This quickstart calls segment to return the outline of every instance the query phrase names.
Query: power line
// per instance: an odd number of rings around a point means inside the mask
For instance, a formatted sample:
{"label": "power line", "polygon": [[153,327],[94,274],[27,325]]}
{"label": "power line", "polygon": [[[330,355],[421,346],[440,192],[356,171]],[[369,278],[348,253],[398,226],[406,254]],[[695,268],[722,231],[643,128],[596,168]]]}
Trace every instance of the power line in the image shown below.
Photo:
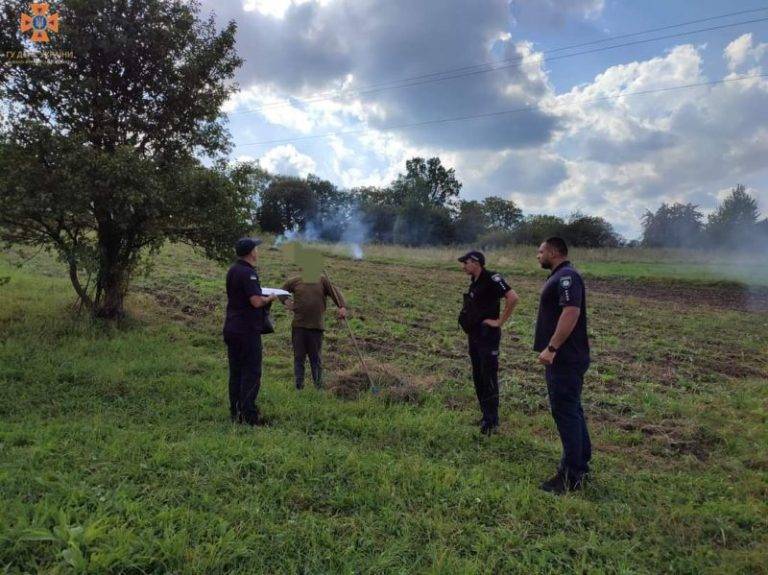
{"label": "power line", "polygon": [[[236,147],[283,144],[336,136],[354,135],[380,131],[390,131],[422,127],[432,125],[457,122],[475,119],[487,118],[526,112],[538,109],[534,104],[525,107],[486,113],[437,119],[385,127],[380,130],[367,128],[363,129],[341,131],[283,139],[267,140],[240,144]],[[699,87],[712,86],[753,79],[768,77],[768,73],[729,78],[711,81],[687,84],[683,85],[638,91],[583,100],[582,103],[594,103],[614,100],[628,96],[633,96],[675,91]]]}
{"label": "power line", "polygon": [[[721,25],[685,32],[667,35],[608,46],[548,58],[547,63],[555,61],[582,55],[590,54],[618,48],[642,44],[662,40],[686,36],[743,25],[768,21],[768,17]],[[394,89],[398,89],[427,84],[435,82],[467,77],[515,67],[522,61],[523,57],[517,57],[512,63],[453,75],[430,79],[424,79],[394,86],[353,91],[345,94],[347,96],[369,94]],[[311,103],[333,99],[335,98],[314,98],[316,99],[305,100],[301,103]],[[261,112],[266,106],[258,109],[231,115],[245,115]],[[266,107],[279,107],[290,105],[289,103],[275,103]]]}
{"label": "power line", "polygon": [[[760,8],[728,13],[684,22],[621,35],[617,35],[587,42],[565,46],[540,52],[544,55],[616,40],[677,28],[699,23],[768,10],[768,6]],[[441,71],[394,80],[377,84],[373,84],[357,89],[365,90],[379,87],[383,87],[428,77],[433,77],[455,72],[498,65],[499,63],[522,60],[519,56],[493,62],[448,69]],[[348,94],[342,89],[319,94],[317,99],[329,94],[331,98]],[[288,105],[284,103],[277,103],[264,105],[260,109]],[[301,100],[308,103],[316,100],[315,99]]]}
{"label": "power line", "polygon": [[[340,91],[327,93],[334,95],[303,99],[299,103],[306,104],[335,99],[339,97],[368,94],[387,90],[405,88],[435,82],[471,76],[510,68],[522,61],[523,57],[518,56],[492,63],[461,67],[412,77],[369,86],[348,92]],[[764,17],[689,31],[617,44],[548,58],[547,62],[624,47],[707,32],[766,21],[768,17]],[[567,50],[666,30],[727,17],[768,10],[768,6],[763,8],[740,11],[666,26],[553,49],[541,52],[542,56]],[[290,106],[291,102],[278,102],[247,111],[230,114],[230,116],[237,116],[253,114],[272,108]]]}

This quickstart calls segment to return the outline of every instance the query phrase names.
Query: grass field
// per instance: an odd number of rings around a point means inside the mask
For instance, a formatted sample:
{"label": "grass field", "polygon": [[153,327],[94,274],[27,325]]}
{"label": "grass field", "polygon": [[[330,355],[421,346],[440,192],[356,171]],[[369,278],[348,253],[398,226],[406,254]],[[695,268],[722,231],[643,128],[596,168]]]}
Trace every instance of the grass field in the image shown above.
{"label": "grass field", "polygon": [[[226,401],[226,353],[220,337],[224,269],[179,246],[165,249],[148,275],[136,280],[129,304],[131,319],[116,329],[71,314],[73,295],[60,265],[43,253],[16,267],[33,252],[0,256],[0,338],[0,572],[13,573],[765,573],[768,565],[768,317],[760,273],[724,274],[718,263],[686,254],[635,251],[575,252],[573,261],[586,272],[593,355],[584,397],[595,448],[594,479],[586,491],[558,498],[538,491],[538,483],[554,471],[560,446],[548,410],[542,372],[530,348],[539,286],[544,277],[530,247],[490,253],[489,259],[521,295],[521,303],[502,339],[501,434],[487,439],[469,423],[478,417],[464,339],[455,320],[466,278],[459,270],[453,251],[371,247],[364,261],[353,261],[329,246],[328,270],[350,301],[352,324],[369,359],[404,370],[417,382],[418,392],[403,397],[365,394],[352,401],[308,388],[298,394],[292,387],[288,315],[277,310],[277,334],[265,338],[265,373],[260,401],[270,426],[254,430],[229,424]],[[355,365],[352,347],[340,325],[329,318],[325,347],[328,375]],[[263,250],[262,285],[277,286],[293,270],[284,253]],[[752,289],[732,282],[753,277]]]}

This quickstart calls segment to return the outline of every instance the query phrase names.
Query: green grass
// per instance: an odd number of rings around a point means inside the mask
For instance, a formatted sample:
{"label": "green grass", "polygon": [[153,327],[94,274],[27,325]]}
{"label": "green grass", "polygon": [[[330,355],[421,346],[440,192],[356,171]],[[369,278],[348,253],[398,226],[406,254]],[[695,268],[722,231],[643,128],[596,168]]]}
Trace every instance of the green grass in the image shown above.
{"label": "green grass", "polygon": [[[576,248],[571,250],[571,256],[586,277],[636,279],[681,280],[703,283],[718,283],[727,282],[758,286],[768,286],[768,257],[764,254],[756,255],[745,253],[700,251],[696,250],[621,249],[594,249]],[[404,250],[396,246],[376,245],[366,247],[367,256],[382,263],[396,263],[404,261],[416,265],[454,267],[458,256],[465,252],[467,248],[415,248]],[[490,249],[485,252],[490,266],[526,275],[537,275],[541,274],[536,258],[536,246],[512,246],[506,248]],[[349,252],[345,247],[328,248],[341,255]]]}
{"label": "green grass", "polygon": [[[420,406],[367,395],[349,402],[315,390],[293,391],[287,313],[277,310],[278,333],[265,339],[265,363],[261,405],[271,425],[255,430],[231,425],[227,419],[225,349],[220,339],[223,269],[184,249],[172,246],[161,253],[151,274],[137,280],[130,302],[131,320],[114,329],[71,315],[72,293],[57,262],[42,255],[17,269],[18,253],[0,259],[0,277],[11,278],[0,289],[0,570],[15,573],[761,573],[768,564],[768,313],[692,305],[695,300],[664,301],[593,289],[589,295],[594,364],[587,377],[585,403],[595,446],[595,480],[585,492],[558,498],[539,492],[536,485],[554,469],[560,448],[548,411],[541,371],[530,348],[538,287],[543,276],[530,264],[518,273],[513,262],[499,262],[522,300],[502,343],[502,431],[488,441],[468,423],[477,416],[464,340],[454,320],[466,279],[454,265],[452,252],[374,248],[365,262],[332,257],[328,269],[349,300],[355,328],[368,357],[438,383]],[[642,266],[664,266],[664,261],[621,262],[613,252],[574,261],[601,277],[637,278]],[[340,325],[330,319],[325,348],[330,373],[354,365],[353,349]],[[280,253],[264,251],[263,284],[276,285],[293,270]]]}

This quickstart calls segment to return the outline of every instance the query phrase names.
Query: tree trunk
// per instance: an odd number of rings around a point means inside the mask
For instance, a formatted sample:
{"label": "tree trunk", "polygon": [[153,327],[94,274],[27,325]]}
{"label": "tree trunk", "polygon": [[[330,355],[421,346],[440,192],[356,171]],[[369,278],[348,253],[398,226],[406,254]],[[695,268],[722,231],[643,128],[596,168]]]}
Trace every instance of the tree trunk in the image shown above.
{"label": "tree trunk", "polygon": [[87,293],[87,287],[82,286],[79,280],[77,262],[74,256],[70,255],[68,258],[69,274],[70,279],[80,301],[80,306],[84,306],[89,309],[93,309],[93,301]]}
{"label": "tree trunk", "polygon": [[130,273],[130,267],[121,248],[121,243],[117,235],[113,232],[111,225],[100,227],[99,234],[100,254],[99,271],[96,291],[98,295],[94,302],[93,312],[96,317],[112,320],[122,319],[125,315],[124,306],[124,299],[128,288]]}
{"label": "tree trunk", "polygon": [[101,287],[101,296],[94,304],[93,310],[95,316],[103,319],[114,320],[120,319],[125,316],[124,301],[127,290],[127,281],[119,272],[105,270]]}

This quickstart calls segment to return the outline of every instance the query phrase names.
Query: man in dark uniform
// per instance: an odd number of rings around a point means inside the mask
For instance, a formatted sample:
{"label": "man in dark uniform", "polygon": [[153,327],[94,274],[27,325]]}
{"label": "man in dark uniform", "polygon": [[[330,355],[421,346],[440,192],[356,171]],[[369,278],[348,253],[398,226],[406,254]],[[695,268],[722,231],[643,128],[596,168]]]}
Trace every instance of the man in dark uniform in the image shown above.
{"label": "man in dark uniform", "polygon": [[545,374],[551,410],[563,447],[563,455],[556,475],[540,485],[543,490],[559,494],[582,488],[591,457],[591,443],[581,403],[581,394],[584,376],[589,366],[590,356],[587,332],[587,314],[584,281],[567,259],[568,247],[562,238],[551,237],[539,246],[537,258],[542,268],[552,270],[541,292],[535,335],[534,350],[540,352],[539,362],[545,365]]}
{"label": "man in dark uniform", "polygon": [[[464,304],[459,317],[459,323],[468,336],[468,345],[475,388],[482,414],[480,424],[482,433],[490,436],[499,424],[498,412],[499,404],[498,360],[502,326],[510,316],[518,301],[518,297],[501,275],[485,269],[485,257],[481,252],[471,251],[457,259],[462,263],[463,270],[472,277],[468,292],[464,296]],[[506,301],[503,313],[500,318],[500,301],[503,297]]]}
{"label": "man in dark uniform", "polygon": [[262,361],[262,347],[261,336],[264,326],[265,308],[275,300],[275,296],[262,296],[259,278],[255,267],[258,257],[258,245],[262,242],[255,238],[242,238],[236,243],[235,250],[239,259],[228,270],[226,281],[227,299],[226,317],[223,330],[223,337],[228,349],[230,416],[233,421],[255,425],[261,423],[256,401],[260,388]]}

